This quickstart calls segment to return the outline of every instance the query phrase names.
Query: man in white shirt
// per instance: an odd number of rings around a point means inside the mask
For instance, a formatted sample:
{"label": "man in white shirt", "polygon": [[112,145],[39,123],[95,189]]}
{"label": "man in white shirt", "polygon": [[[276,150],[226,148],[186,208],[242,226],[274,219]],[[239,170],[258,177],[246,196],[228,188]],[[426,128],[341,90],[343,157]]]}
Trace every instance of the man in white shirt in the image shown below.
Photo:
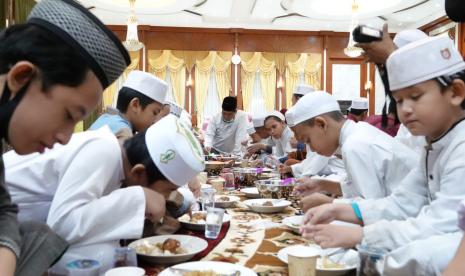
{"label": "man in white shirt", "polygon": [[235,97],[229,96],[224,98],[222,105],[222,112],[217,114],[210,121],[205,136],[204,144],[206,153],[210,153],[212,150],[218,153],[232,153],[235,155],[241,155],[241,142],[247,135],[247,128],[249,127],[249,123],[247,115],[244,111],[237,110],[237,98]]}

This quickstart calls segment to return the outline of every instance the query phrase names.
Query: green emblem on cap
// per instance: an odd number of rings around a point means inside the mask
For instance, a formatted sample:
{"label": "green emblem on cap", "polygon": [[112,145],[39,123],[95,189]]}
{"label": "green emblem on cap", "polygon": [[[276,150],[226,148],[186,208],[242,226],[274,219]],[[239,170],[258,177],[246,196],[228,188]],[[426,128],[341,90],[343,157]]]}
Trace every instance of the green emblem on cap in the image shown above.
{"label": "green emblem on cap", "polygon": [[176,152],[174,150],[170,149],[165,152],[167,153],[162,153],[160,156],[160,162],[166,164],[170,161],[174,159],[176,155]]}

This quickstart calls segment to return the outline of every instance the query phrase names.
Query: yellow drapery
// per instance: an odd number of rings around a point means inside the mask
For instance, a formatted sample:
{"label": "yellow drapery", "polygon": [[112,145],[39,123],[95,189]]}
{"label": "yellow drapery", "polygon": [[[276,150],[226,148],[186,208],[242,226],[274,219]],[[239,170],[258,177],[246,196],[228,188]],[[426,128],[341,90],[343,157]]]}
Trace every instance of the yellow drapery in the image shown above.
{"label": "yellow drapery", "polygon": [[287,58],[287,67],[285,72],[286,88],[286,107],[288,108],[292,105],[292,101],[291,101],[293,93],[296,87],[300,82],[300,78],[301,74],[304,74],[304,83],[312,85],[316,89],[314,90],[319,90],[321,86],[320,82],[321,76],[321,54],[311,54],[303,53],[299,55],[297,60],[293,61],[295,56],[291,56],[296,54],[289,54]]}
{"label": "yellow drapery", "polygon": [[184,106],[185,94],[185,86],[186,80],[185,71],[186,69],[184,60],[175,56],[171,50],[163,50],[159,55],[160,51],[153,51],[148,51],[148,56],[149,72],[153,74],[162,79],[165,79],[167,70],[169,70],[171,80],[169,85],[171,85],[175,102],[180,106]]}
{"label": "yellow drapery", "polygon": [[131,62],[130,64],[119,78],[112,83],[108,88],[104,90],[103,95],[102,102],[103,100],[103,107],[112,106],[113,103],[115,98],[115,94],[118,93],[119,90],[122,86],[127,77],[127,76],[130,72],[139,68],[140,55],[140,51],[130,51],[129,54],[130,54]]}
{"label": "yellow drapery", "polygon": [[230,58],[231,54],[226,52],[219,52],[210,51],[204,59],[200,60],[196,60],[195,67],[195,89],[196,93],[195,102],[197,108],[198,122],[201,123],[203,118],[203,110],[204,110],[207,91],[212,70],[215,73],[217,90],[220,101],[230,93],[231,88],[230,83]]}
{"label": "yellow drapery", "polygon": [[266,59],[261,52],[249,53],[243,52],[241,55],[241,76],[242,98],[245,111],[250,111],[252,97],[255,78],[257,71],[259,72],[261,86],[265,104],[266,110],[269,111],[273,110],[275,105],[276,91],[276,67],[274,61]]}

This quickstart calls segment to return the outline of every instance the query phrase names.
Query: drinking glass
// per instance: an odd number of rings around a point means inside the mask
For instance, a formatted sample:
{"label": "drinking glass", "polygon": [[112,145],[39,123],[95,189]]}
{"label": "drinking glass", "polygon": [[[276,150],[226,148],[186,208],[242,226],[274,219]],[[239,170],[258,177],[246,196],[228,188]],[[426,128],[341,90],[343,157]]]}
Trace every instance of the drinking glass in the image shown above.
{"label": "drinking glass", "polygon": [[359,262],[357,268],[357,276],[361,275],[374,276],[380,276],[380,270],[383,265],[386,251],[374,248],[370,248],[365,246],[356,246],[359,254]]}
{"label": "drinking glass", "polygon": [[137,266],[137,258],[135,250],[133,248],[125,247],[117,247],[114,252],[113,267]]}
{"label": "drinking glass", "polygon": [[206,222],[205,229],[205,237],[209,239],[216,239],[220,233],[223,221],[223,218],[225,210],[220,208],[207,208]]}
{"label": "drinking glass", "polygon": [[202,210],[206,211],[208,207],[214,207],[215,199],[215,194],[216,190],[213,188],[202,188],[201,190],[201,194]]}
{"label": "drinking glass", "polygon": [[220,176],[225,179],[224,188],[225,190],[230,191],[235,190],[235,178],[233,173],[231,172],[227,172],[220,174]]}

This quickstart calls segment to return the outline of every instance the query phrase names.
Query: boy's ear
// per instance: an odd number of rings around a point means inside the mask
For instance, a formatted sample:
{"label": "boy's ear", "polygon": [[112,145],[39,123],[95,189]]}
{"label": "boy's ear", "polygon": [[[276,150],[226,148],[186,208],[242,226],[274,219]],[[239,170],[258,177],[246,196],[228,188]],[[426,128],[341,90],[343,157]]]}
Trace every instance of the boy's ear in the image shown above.
{"label": "boy's ear", "polygon": [[13,65],[7,74],[6,79],[6,84],[11,92],[12,96],[13,96],[25,85],[32,79],[36,72],[36,66],[28,61],[20,61]]}
{"label": "boy's ear", "polygon": [[139,98],[135,97],[137,98],[134,98],[129,102],[128,109],[130,108],[132,109],[136,109],[136,110],[140,108],[141,104],[140,106],[140,102]]}
{"label": "boy's ear", "polygon": [[144,187],[149,185],[147,177],[147,174],[145,166],[141,164],[137,164],[131,168],[130,172],[133,177],[135,181],[135,182]]}
{"label": "boy's ear", "polygon": [[322,116],[318,116],[314,118],[314,125],[318,127],[320,127],[324,129],[327,127],[328,123],[326,119]]}
{"label": "boy's ear", "polygon": [[463,80],[459,79],[454,79],[451,85],[452,90],[453,94],[451,101],[453,105],[460,106],[461,106],[462,102],[464,102],[465,98],[465,83]]}

